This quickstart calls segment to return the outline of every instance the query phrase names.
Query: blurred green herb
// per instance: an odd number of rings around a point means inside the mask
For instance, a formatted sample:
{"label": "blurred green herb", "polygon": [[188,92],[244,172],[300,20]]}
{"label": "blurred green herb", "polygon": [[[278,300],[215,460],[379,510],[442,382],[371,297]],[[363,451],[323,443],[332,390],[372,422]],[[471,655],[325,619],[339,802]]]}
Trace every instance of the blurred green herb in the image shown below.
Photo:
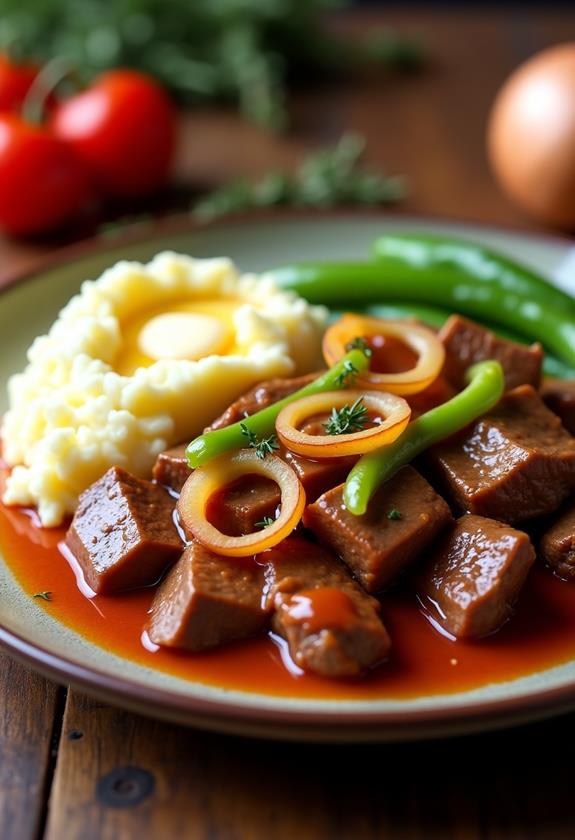
{"label": "blurred green herb", "polygon": [[389,30],[373,30],[363,43],[334,35],[324,25],[325,12],[347,6],[346,0],[25,0],[2,0],[0,20],[0,50],[9,49],[17,56],[43,61],[58,56],[71,61],[87,82],[97,72],[119,65],[136,68],[154,75],[183,102],[234,101],[248,118],[278,129],[286,123],[285,92],[288,83],[299,80],[307,82],[312,76],[349,74],[365,63],[376,63],[402,71],[418,65],[422,58],[419,46]]}
{"label": "blurred green herb", "polygon": [[33,598],[47,601],[51,601],[52,599],[52,592],[48,591],[41,591],[43,592],[34,593]]}
{"label": "blurred green herb", "polygon": [[293,176],[277,171],[272,171],[256,182],[239,179],[231,181],[199,201],[193,208],[193,215],[204,222],[224,215],[275,206],[286,206],[308,208],[326,208],[345,205],[384,205],[398,202],[406,194],[403,179],[394,176],[390,177],[366,167],[362,162],[365,143],[360,136],[349,134],[343,136],[335,147],[315,152],[305,159]]}

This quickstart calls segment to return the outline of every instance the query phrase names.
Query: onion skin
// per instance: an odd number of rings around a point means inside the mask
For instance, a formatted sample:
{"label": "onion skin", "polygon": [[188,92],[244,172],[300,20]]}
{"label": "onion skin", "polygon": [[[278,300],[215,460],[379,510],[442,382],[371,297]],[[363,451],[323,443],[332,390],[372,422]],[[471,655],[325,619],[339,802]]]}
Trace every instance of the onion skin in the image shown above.
{"label": "onion skin", "polygon": [[537,220],[564,229],[575,229],[575,41],[546,49],[520,66],[504,84],[496,99],[490,116],[488,128],[488,153],[493,171],[502,188],[512,201]]}

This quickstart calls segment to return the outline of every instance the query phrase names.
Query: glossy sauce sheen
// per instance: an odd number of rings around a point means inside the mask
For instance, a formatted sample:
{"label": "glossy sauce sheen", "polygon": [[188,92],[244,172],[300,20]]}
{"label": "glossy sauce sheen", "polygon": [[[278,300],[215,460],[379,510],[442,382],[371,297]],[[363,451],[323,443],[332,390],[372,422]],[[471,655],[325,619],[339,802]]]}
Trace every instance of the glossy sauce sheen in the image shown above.
{"label": "glossy sauce sheen", "polygon": [[362,680],[333,681],[286,670],[279,650],[271,639],[263,637],[198,655],[185,654],[165,649],[152,652],[142,645],[142,631],[154,592],[150,589],[114,596],[97,596],[90,599],[81,594],[70,566],[58,548],[65,530],[40,530],[25,512],[0,506],[0,548],[19,584],[32,597],[36,592],[51,591],[53,601],[36,600],[37,606],[104,649],[138,663],[187,679],[229,688],[287,696],[361,699],[402,698],[465,690],[531,673],[575,658],[575,586],[558,580],[545,570],[533,569],[514,617],[498,634],[477,642],[453,642],[437,633],[421,613],[412,594],[394,591],[383,598],[382,616],[393,641],[392,659]]}
{"label": "glossy sauce sheen", "polygon": [[285,608],[284,620],[291,624],[300,625],[306,628],[311,633],[319,632],[326,627],[343,630],[347,629],[354,624],[357,618],[353,603],[347,594],[340,590],[329,587],[319,587],[311,590],[305,590],[293,596]]}

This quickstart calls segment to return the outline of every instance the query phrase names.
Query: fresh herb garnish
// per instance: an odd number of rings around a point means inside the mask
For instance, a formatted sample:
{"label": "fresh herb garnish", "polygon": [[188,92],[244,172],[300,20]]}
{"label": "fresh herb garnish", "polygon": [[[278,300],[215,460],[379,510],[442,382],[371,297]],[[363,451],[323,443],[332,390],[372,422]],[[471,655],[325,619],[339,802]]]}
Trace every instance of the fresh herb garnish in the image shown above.
{"label": "fresh herb garnish", "polygon": [[336,378],[335,382],[338,387],[342,387],[345,385],[349,384],[349,380],[357,375],[358,370],[351,360],[347,359],[343,361],[343,368]]}
{"label": "fresh herb garnish", "polygon": [[365,338],[357,336],[346,344],[346,351],[350,351],[354,349],[358,349],[362,351],[367,358],[372,357],[372,349],[369,345],[368,341]]}
{"label": "fresh herb garnish", "polygon": [[402,520],[402,515],[401,513],[398,509],[394,508],[388,512],[387,517],[390,520]]}
{"label": "fresh herb garnish", "polygon": [[341,205],[382,205],[396,202],[405,196],[405,187],[401,178],[387,176],[366,167],[362,162],[365,143],[363,138],[354,134],[346,134],[334,147],[315,152],[305,159],[298,170],[292,175],[277,171],[270,172],[259,181],[253,183],[241,178],[231,181],[200,200],[193,208],[193,215],[204,222],[224,215],[275,206],[307,207],[321,209]]}
{"label": "fresh herb garnish", "polygon": [[264,516],[261,520],[255,523],[255,527],[262,529],[266,528],[273,524],[276,521],[272,517]]}
{"label": "fresh herb garnish", "polygon": [[41,591],[43,592],[34,593],[33,598],[37,599],[41,599],[47,601],[51,601],[52,599],[52,592],[50,591]]}
{"label": "fresh herb garnish", "polygon": [[359,397],[352,405],[346,405],[339,409],[332,408],[332,412],[327,422],[323,424],[328,435],[339,435],[363,430],[368,419],[368,409],[363,403],[363,398]]}
{"label": "fresh herb garnish", "polygon": [[259,439],[255,433],[247,427],[245,423],[240,423],[240,428],[242,433],[247,439],[249,447],[254,448],[256,453],[257,457],[263,460],[269,454],[273,454],[274,451],[279,449],[279,445],[275,433],[267,438]]}
{"label": "fresh herb garnish", "polygon": [[42,62],[56,55],[72,62],[83,82],[111,67],[128,67],[152,74],[184,103],[234,102],[247,118],[278,130],[287,123],[286,92],[288,82],[320,77],[337,79],[357,73],[371,63],[399,72],[409,72],[421,65],[424,55],[419,43],[386,27],[370,27],[367,37],[359,39],[337,34],[325,22],[327,12],[342,6],[342,0],[186,0],[80,0],[71,3],[61,0],[3,0],[0,33],[0,50]]}

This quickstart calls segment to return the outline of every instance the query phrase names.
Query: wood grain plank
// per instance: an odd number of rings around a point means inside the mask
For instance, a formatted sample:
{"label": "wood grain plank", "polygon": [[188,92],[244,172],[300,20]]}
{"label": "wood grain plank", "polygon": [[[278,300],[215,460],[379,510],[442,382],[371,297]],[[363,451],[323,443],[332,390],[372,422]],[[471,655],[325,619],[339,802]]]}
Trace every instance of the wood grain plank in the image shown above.
{"label": "wood grain plank", "polygon": [[51,767],[52,734],[57,723],[57,716],[62,712],[59,702],[59,688],[21,666],[7,656],[0,654],[0,837],[4,840],[31,840],[37,836],[42,821]]}
{"label": "wood grain plank", "polygon": [[575,716],[510,732],[421,744],[337,746],[270,743],[220,736],[164,724],[119,711],[72,691],[69,696],[61,741],[46,840],[124,840],[172,837],[228,840],[305,840],[399,838],[406,840],[494,840],[528,837],[534,840],[563,839],[573,835],[568,750],[558,754],[558,743],[567,743],[575,728]]}

